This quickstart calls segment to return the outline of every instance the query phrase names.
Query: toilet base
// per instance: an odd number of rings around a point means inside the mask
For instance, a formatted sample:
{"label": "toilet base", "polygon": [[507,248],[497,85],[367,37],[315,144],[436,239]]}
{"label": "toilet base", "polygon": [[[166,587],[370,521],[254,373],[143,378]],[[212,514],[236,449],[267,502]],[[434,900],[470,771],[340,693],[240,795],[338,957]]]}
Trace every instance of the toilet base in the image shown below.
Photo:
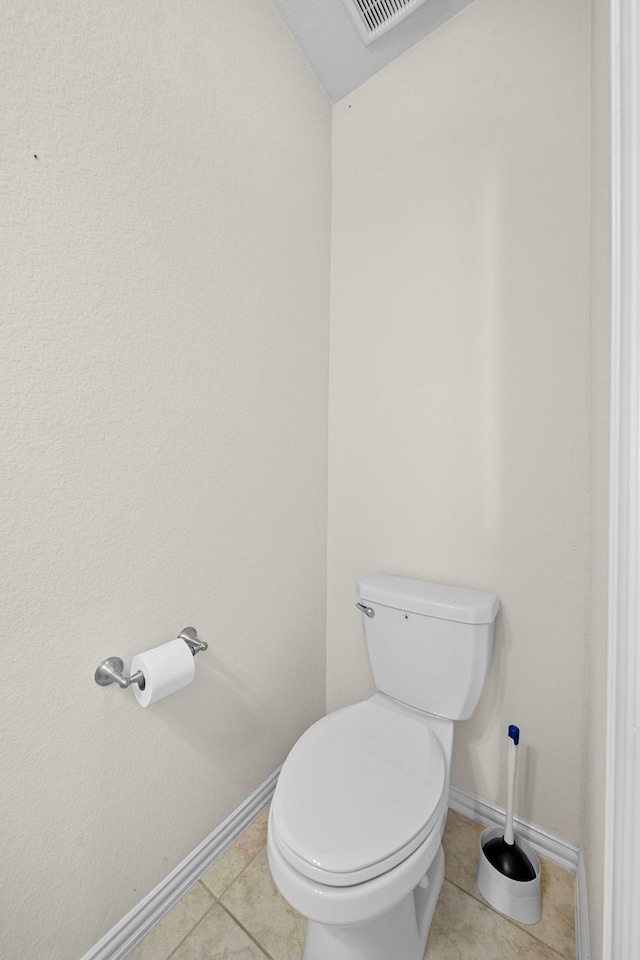
{"label": "toilet base", "polygon": [[427,873],[428,884],[424,887],[419,885],[390,911],[365,923],[352,926],[337,926],[308,921],[304,950],[302,960],[392,960],[422,960],[431,923],[444,877],[445,862],[443,849],[441,844]]}

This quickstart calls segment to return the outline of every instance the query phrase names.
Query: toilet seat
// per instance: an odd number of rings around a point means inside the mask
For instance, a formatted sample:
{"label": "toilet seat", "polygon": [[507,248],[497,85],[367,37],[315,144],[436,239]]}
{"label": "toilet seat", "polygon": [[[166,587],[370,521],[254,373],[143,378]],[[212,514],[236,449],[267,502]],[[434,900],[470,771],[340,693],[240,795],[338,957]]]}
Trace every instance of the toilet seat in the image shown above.
{"label": "toilet seat", "polygon": [[306,877],[330,886],[351,886],[379,876],[409,857],[439,824],[446,808],[444,756],[437,738],[427,726],[369,700],[327,715],[306,731],[293,748],[282,769],[272,803],[271,822],[274,843],[287,862]]}

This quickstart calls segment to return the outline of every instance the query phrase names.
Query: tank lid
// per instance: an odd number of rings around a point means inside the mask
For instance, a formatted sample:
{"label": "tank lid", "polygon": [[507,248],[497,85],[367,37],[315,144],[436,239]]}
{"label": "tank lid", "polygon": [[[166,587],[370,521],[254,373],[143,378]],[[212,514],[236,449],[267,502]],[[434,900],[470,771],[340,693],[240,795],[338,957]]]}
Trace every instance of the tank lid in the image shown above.
{"label": "tank lid", "polygon": [[420,614],[465,623],[490,623],[495,620],[500,604],[498,596],[471,589],[461,588],[397,576],[377,573],[365,576],[357,582],[358,599]]}

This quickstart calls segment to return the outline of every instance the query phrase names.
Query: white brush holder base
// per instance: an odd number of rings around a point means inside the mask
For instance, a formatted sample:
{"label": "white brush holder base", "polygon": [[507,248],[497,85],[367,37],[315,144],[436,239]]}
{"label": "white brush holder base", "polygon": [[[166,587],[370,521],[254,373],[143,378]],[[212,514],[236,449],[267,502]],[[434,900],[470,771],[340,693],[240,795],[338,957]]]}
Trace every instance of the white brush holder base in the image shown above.
{"label": "white brush holder base", "polygon": [[515,838],[517,844],[530,861],[535,872],[535,879],[528,881],[516,881],[505,876],[496,869],[485,856],[483,848],[489,841],[504,836],[504,827],[494,827],[484,830],[480,838],[480,849],[477,872],[477,883],[481,894],[488,903],[499,912],[510,918],[526,924],[536,924],[542,916],[540,880],[541,868],[539,858],[530,844],[518,837]]}

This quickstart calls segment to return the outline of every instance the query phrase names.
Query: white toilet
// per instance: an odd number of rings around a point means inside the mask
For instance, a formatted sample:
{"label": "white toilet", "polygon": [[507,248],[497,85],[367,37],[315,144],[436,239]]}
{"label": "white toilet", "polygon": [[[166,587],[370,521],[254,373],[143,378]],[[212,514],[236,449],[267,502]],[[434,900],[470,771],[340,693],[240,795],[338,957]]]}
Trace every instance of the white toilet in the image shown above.
{"label": "white toilet", "polygon": [[491,594],[375,573],[358,581],[358,595],[376,693],[369,699],[325,716],[302,735],[285,761],[271,805],[267,845],[272,876],[285,899],[308,919],[303,960],[421,960],[444,874],[444,855],[441,842],[447,811],[454,720],[466,720],[476,707],[489,668],[499,599]]}
{"label": "white toilet", "polygon": [[489,668],[499,599],[494,595],[377,573],[358,581],[358,595],[371,667],[377,691],[370,699],[327,715],[307,730],[294,746],[282,768],[272,802],[268,826],[268,856],[273,879],[285,899],[308,920],[303,960],[421,960],[444,874],[444,855],[441,842],[447,812],[454,720],[469,719],[478,701]]}

